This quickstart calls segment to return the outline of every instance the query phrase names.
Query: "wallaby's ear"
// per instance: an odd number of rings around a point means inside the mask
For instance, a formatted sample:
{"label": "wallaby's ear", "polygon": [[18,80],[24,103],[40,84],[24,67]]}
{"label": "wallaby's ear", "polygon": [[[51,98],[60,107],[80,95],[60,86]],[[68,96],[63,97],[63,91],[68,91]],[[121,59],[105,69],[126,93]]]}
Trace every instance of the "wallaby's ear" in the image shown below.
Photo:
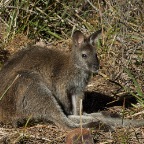
{"label": "wallaby's ear", "polygon": [[95,44],[97,41],[102,32],[102,30],[99,30],[95,32],[88,37],[88,41],[91,45],[95,45]]}
{"label": "wallaby's ear", "polygon": [[73,33],[72,40],[73,38],[73,44],[79,47],[84,41],[85,37],[83,33],[81,31],[77,30]]}

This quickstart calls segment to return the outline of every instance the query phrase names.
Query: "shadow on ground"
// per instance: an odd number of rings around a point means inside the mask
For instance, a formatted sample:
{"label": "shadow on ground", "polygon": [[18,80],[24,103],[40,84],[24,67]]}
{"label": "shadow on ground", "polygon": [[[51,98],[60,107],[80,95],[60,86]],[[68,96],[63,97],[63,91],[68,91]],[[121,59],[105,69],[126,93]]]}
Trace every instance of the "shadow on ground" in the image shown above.
{"label": "shadow on ground", "polygon": [[89,92],[89,91],[85,93],[85,98],[83,102],[83,111],[87,112],[88,113],[89,113],[105,110],[110,107],[117,106],[122,106],[125,100],[125,106],[126,108],[131,107],[131,104],[136,104],[137,101],[136,100],[133,96],[129,95],[124,95],[117,100],[114,98],[110,96],[103,94],[95,92]]}

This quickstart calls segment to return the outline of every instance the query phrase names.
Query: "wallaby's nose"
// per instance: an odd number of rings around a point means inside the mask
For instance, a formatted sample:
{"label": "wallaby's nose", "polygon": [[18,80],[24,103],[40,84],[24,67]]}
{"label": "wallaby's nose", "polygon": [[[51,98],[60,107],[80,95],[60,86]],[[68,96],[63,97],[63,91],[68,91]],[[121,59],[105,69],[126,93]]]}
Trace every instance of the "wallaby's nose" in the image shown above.
{"label": "wallaby's nose", "polygon": [[99,64],[94,64],[93,66],[93,70],[96,74],[98,72],[99,68]]}

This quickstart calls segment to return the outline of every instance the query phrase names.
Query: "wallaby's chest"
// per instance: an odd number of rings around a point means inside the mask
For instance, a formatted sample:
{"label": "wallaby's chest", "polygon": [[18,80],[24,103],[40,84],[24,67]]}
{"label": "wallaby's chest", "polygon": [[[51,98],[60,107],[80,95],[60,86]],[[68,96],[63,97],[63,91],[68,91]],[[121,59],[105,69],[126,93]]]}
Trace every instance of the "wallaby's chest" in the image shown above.
{"label": "wallaby's chest", "polygon": [[69,93],[74,94],[80,93],[80,92],[84,91],[85,88],[90,78],[90,74],[88,73],[82,72],[76,75],[76,76],[69,80],[67,89]]}

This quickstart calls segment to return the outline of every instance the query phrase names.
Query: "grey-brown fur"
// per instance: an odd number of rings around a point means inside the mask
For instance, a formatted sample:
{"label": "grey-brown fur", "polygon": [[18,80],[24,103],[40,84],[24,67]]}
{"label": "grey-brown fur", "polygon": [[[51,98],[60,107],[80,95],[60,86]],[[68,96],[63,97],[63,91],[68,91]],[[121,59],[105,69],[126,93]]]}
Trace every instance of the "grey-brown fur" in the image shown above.
{"label": "grey-brown fur", "polygon": [[[80,124],[73,123],[67,116],[72,114],[77,115],[79,111],[79,99],[84,97],[84,89],[88,82],[90,78],[92,72],[97,72],[99,66],[99,62],[96,54],[96,50],[94,44],[100,31],[93,33],[90,37],[86,38],[80,31],[75,31],[72,38],[73,42],[72,50],[71,54],[65,54],[57,50],[53,50],[38,46],[32,46],[29,48],[20,51],[13,56],[4,66],[0,72],[0,96],[4,94],[4,95],[0,101],[0,121],[7,123],[16,123],[19,121],[21,122],[23,119],[31,117],[37,120],[42,119],[46,121],[52,121],[57,124],[67,127],[78,127]],[[8,89],[6,93],[3,93]],[[8,90],[9,85],[10,87]]]}

